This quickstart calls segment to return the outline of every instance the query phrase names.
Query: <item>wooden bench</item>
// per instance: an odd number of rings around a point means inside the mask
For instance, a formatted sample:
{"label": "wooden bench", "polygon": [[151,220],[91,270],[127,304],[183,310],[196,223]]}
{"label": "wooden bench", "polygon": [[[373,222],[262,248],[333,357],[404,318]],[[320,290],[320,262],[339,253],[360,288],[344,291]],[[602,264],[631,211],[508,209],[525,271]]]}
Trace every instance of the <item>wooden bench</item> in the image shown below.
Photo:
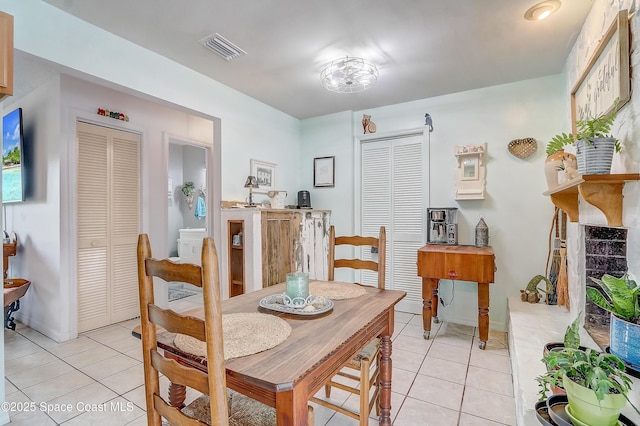
{"label": "wooden bench", "polygon": [[14,320],[13,313],[20,309],[20,299],[26,292],[31,284],[30,281],[20,278],[15,278],[13,279],[4,279],[4,305],[5,327],[12,330],[15,330],[16,325]]}

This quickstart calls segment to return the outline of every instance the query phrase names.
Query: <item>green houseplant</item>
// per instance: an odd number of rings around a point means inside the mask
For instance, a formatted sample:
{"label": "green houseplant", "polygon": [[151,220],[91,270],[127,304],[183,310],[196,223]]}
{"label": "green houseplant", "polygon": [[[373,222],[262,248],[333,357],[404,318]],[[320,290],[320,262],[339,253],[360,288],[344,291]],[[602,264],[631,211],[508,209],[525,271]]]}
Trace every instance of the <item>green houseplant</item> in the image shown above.
{"label": "green houseplant", "polygon": [[574,320],[567,328],[565,332],[563,342],[553,342],[545,344],[543,355],[546,355],[548,352],[565,348],[582,349],[587,349],[580,345],[580,336],[579,332],[581,323],[582,313],[581,311]]}
{"label": "green houseplant", "polygon": [[185,196],[189,209],[192,209],[195,190],[195,187],[194,182],[190,181],[186,181],[181,187],[182,192]]}
{"label": "green houseplant", "polygon": [[579,174],[609,174],[613,152],[619,152],[621,148],[620,141],[611,135],[611,128],[616,118],[618,101],[616,101],[610,113],[588,118],[576,121],[576,134],[561,133],[552,138],[547,145],[546,154],[551,155],[564,149],[566,145],[575,144],[576,149]]}
{"label": "green houseplant", "polygon": [[553,154],[563,149],[567,145],[574,144],[576,141],[585,140],[592,143],[594,139],[601,138],[611,138],[615,139],[615,151],[619,152],[621,148],[619,141],[611,136],[610,131],[617,115],[617,100],[612,111],[608,114],[576,121],[576,126],[577,132],[575,136],[571,133],[562,133],[555,136],[548,143],[546,149],[547,156]]}
{"label": "green houseplant", "polygon": [[546,373],[536,378],[540,387],[541,400],[546,398],[552,387],[563,386],[566,390],[571,414],[584,423],[602,425],[615,425],[619,416],[620,412],[627,402],[640,414],[638,410],[628,399],[627,394],[631,389],[631,379],[624,373],[625,367],[623,362],[615,355],[596,351],[592,349],[584,349],[564,348],[558,351],[551,351],[544,356],[542,361],[550,367]]}
{"label": "green houseplant", "polygon": [[610,351],[616,355],[636,369],[640,370],[640,286],[626,274],[619,278],[606,274],[601,279],[591,278],[599,287],[587,286],[586,292],[590,300],[598,306],[611,313],[610,332]]}

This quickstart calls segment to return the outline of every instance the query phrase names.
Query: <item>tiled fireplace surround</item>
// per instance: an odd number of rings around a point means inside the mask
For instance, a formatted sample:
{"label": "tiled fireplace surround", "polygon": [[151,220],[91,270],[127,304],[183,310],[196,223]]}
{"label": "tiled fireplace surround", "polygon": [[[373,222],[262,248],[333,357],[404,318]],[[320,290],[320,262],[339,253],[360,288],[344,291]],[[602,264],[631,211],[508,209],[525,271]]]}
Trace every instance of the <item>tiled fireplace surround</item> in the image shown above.
{"label": "tiled fireplace surround", "polygon": [[[541,361],[543,344],[550,342],[562,342],[566,328],[580,311],[585,312],[585,327],[581,329],[581,343],[588,347],[596,348],[608,345],[609,337],[609,314],[587,300],[585,286],[593,284],[590,277],[600,278],[604,273],[620,276],[627,271],[627,229],[583,224],[571,224],[568,237],[568,245],[574,244],[573,256],[568,257],[570,311],[563,307],[524,303],[517,297],[509,297],[509,335],[517,421],[518,425],[532,425],[539,424],[535,418],[534,405],[538,398],[538,387],[534,378],[544,372],[544,367]],[[631,412],[628,406],[623,412],[637,423],[640,419],[636,413]],[[637,407],[640,402],[640,392],[636,391],[629,397]],[[634,389],[640,389],[640,380],[634,379]]]}
{"label": "tiled fireplace surround", "polygon": [[[627,270],[627,229],[584,225],[585,286],[595,286],[590,277],[599,278],[606,273],[620,278]],[[610,314],[593,303],[585,296],[584,325],[591,336],[602,349],[609,344],[609,334]]]}

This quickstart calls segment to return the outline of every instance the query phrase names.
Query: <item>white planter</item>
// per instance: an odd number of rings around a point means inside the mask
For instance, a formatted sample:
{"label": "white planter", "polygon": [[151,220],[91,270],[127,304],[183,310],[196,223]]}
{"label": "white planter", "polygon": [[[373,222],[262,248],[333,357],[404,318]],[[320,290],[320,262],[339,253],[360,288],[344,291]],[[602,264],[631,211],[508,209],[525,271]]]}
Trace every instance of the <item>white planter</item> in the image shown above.
{"label": "white planter", "polygon": [[609,174],[610,172],[613,155],[615,148],[615,138],[594,138],[589,142],[582,140],[576,142],[576,154],[579,174]]}

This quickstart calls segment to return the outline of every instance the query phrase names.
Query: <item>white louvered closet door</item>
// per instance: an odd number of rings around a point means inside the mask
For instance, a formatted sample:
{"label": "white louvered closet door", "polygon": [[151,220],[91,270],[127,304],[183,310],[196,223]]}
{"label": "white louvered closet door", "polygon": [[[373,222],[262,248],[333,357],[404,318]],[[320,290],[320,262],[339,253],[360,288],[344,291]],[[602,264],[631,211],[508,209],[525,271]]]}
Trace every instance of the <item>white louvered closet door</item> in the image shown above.
{"label": "white louvered closet door", "polygon": [[77,122],[78,150],[78,299],[78,331],[81,332],[139,316],[136,250],[137,236],[139,232],[139,202],[140,135],[84,123]]}
{"label": "white louvered closet door", "polygon": [[[422,307],[421,280],[417,275],[416,261],[418,249],[424,245],[426,232],[425,218],[427,193],[427,143],[424,135],[420,133],[373,141],[363,141],[361,149],[361,231],[363,235],[377,236],[380,225],[386,227],[387,241],[387,253],[386,288],[406,291],[407,295],[398,306],[399,310],[420,314]],[[363,283],[376,286],[376,274],[363,272]],[[366,252],[361,254],[365,258],[373,256]]]}

